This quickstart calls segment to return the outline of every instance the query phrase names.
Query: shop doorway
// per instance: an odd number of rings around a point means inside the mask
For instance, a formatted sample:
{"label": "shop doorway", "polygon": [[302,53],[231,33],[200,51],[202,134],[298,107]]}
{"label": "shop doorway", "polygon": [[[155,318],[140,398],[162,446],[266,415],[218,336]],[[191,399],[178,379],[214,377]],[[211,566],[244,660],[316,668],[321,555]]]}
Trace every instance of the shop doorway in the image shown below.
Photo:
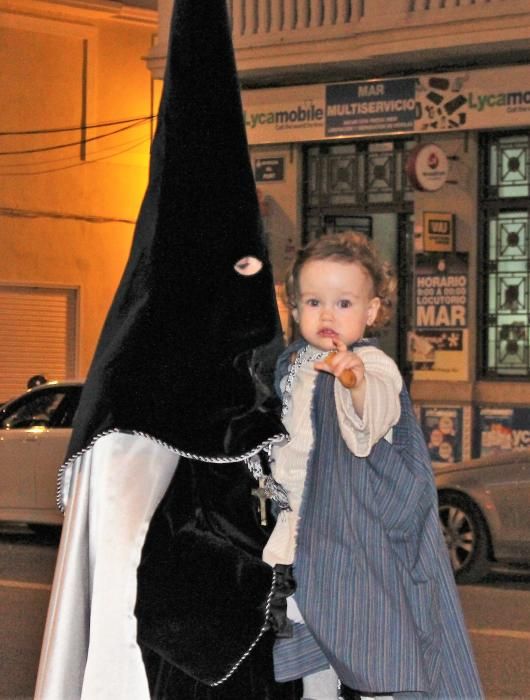
{"label": "shop doorway", "polygon": [[408,266],[402,255],[405,246],[408,238],[407,232],[408,216],[392,212],[381,212],[368,215],[334,215],[328,214],[323,217],[322,233],[337,233],[342,231],[351,230],[362,232],[373,240],[384,260],[388,260],[396,271],[398,276],[398,295],[395,312],[389,325],[376,333],[381,348],[397,362],[402,372],[407,373],[406,351],[407,315],[409,311],[407,302],[408,294],[408,282],[406,272]]}
{"label": "shop doorway", "polygon": [[313,144],[307,147],[305,153],[304,200],[304,227],[306,242],[322,235],[351,230],[362,232],[373,240],[382,256],[392,264],[398,276],[398,292],[395,312],[389,326],[378,332],[380,347],[395,360],[408,385],[411,371],[407,359],[407,334],[412,317],[411,294],[412,290],[413,220],[413,192],[405,173],[406,155],[415,143],[407,138],[388,141]]}

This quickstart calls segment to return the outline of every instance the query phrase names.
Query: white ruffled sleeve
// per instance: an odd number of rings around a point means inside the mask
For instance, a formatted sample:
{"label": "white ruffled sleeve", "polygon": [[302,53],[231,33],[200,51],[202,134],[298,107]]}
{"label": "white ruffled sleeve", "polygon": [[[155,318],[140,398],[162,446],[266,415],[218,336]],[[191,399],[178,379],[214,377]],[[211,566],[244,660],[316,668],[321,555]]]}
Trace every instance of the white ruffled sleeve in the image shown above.
{"label": "white ruffled sleeve", "polygon": [[367,346],[355,350],[361,357],[365,367],[366,390],[363,417],[359,417],[354,410],[350,393],[339,381],[335,381],[335,396],[339,425],[342,436],[352,453],[359,457],[366,457],[370,452],[374,444],[384,437],[390,442],[392,441],[392,428],[400,419],[400,402],[399,395],[404,381],[394,361],[378,348]]}

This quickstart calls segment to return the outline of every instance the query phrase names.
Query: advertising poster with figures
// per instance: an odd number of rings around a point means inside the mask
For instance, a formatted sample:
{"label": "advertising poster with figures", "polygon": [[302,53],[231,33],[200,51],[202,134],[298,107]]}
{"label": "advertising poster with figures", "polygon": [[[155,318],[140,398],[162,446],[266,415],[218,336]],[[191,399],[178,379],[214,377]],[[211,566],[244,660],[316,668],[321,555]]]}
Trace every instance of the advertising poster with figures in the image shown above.
{"label": "advertising poster with figures", "polygon": [[466,253],[455,253],[451,254],[433,253],[416,256],[415,299],[415,330],[409,333],[408,342],[408,355],[413,367],[414,378],[419,380],[467,381],[469,372],[467,347],[468,339],[468,257]]}
{"label": "advertising poster with figures", "polygon": [[433,463],[449,463],[461,461],[463,453],[462,444],[463,422],[461,407],[445,407],[423,406],[420,409],[420,421],[431,459]]}
{"label": "advertising poster with figures", "polygon": [[469,74],[453,74],[447,75],[443,74],[438,76],[423,76],[418,79],[416,87],[417,111],[416,128],[421,131],[430,130],[450,130],[458,128],[465,128],[468,118],[468,99],[466,90],[469,79]]}
{"label": "advertising poster with figures", "polygon": [[492,454],[503,451],[515,449],[530,449],[530,407],[501,408],[489,407],[482,407],[479,412],[480,440],[480,456]]}

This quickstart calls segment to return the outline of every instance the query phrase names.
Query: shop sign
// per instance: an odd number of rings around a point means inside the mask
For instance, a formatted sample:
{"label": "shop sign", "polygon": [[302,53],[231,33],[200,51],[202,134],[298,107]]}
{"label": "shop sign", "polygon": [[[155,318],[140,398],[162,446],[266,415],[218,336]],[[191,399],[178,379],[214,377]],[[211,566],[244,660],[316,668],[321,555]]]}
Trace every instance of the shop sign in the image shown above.
{"label": "shop sign", "polygon": [[416,255],[415,298],[415,330],[409,334],[409,358],[413,366],[415,379],[456,380],[468,380],[467,344],[468,340],[468,268],[467,253]]}
{"label": "shop sign", "polygon": [[325,100],[325,136],[341,136],[393,132],[405,132],[414,130],[415,108],[415,79],[405,78],[374,81],[334,84],[327,85]]}
{"label": "shop sign", "polygon": [[443,212],[423,212],[423,250],[426,252],[452,252],[454,248],[454,239],[455,235],[454,228],[454,214]]}
{"label": "shop sign", "polygon": [[255,180],[259,183],[276,182],[284,180],[284,157],[270,157],[268,158],[256,158],[254,162],[255,176]]}
{"label": "shop sign", "polygon": [[462,460],[462,442],[463,422],[462,407],[434,406],[420,406],[420,422],[431,459],[433,463],[450,463]]}
{"label": "shop sign", "polygon": [[251,91],[242,93],[244,113],[244,120],[249,144],[270,143],[286,143],[300,141],[320,140],[324,138],[324,85],[309,85],[292,88],[277,88]]}
{"label": "shop sign", "polygon": [[431,143],[426,143],[418,146],[413,149],[408,157],[406,165],[406,173],[411,183],[414,188],[421,191],[434,192],[439,190],[446,183],[449,169],[449,165],[447,157],[442,148],[435,144]]}
{"label": "shop sign", "polygon": [[530,72],[525,65],[481,70],[418,76],[416,91],[417,111],[416,130],[424,132],[489,128],[527,124],[530,114]]}
{"label": "shop sign", "polygon": [[501,408],[489,407],[482,407],[479,412],[480,434],[480,452],[481,456],[514,449],[530,449],[530,407]]}
{"label": "shop sign", "polygon": [[281,143],[328,140],[336,138],[407,133],[432,134],[450,131],[527,127],[530,120],[530,71],[527,66],[509,66],[456,72],[421,74],[412,77],[342,83],[305,85],[243,91],[242,97],[249,144]]}

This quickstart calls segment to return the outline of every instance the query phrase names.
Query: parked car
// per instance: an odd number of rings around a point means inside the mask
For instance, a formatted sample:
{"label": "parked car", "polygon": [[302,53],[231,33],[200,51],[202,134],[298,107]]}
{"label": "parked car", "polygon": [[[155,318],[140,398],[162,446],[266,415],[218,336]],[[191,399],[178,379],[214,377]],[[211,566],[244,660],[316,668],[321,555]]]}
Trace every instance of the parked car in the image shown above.
{"label": "parked car", "polygon": [[435,465],[434,469],[439,498],[439,514],[456,579],[461,583],[471,583],[479,581],[487,573],[494,562],[505,565],[530,565],[530,450],[513,450],[453,464]]}
{"label": "parked car", "polygon": [[[454,572],[458,583],[478,582],[488,571],[493,562],[530,565],[530,450],[497,453],[488,457],[450,464],[435,465],[434,469],[439,498],[439,513]],[[78,381],[61,381],[38,385],[0,406],[0,521],[25,522],[34,525],[61,525],[62,517],[56,506],[57,471],[64,459],[71,432],[72,421],[78,405],[83,383]]]}
{"label": "parked car", "polygon": [[82,386],[80,381],[60,381],[36,386],[18,397],[7,402],[0,407],[0,521],[13,521],[34,524],[60,525],[63,518],[56,505],[56,493],[57,471],[64,459],[71,432],[72,421],[79,402]]}

